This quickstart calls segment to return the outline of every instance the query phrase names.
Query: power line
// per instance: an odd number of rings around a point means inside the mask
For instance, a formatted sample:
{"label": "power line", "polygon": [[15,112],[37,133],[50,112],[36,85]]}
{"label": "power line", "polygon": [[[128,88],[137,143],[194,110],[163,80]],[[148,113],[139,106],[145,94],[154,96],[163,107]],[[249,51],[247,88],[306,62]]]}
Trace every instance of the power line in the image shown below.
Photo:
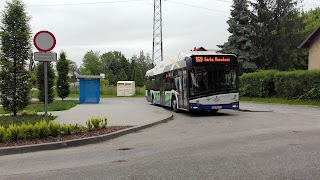
{"label": "power line", "polygon": [[167,2],[169,2],[182,5],[196,8],[203,9],[204,9],[217,12],[228,13],[229,15],[230,12],[218,10],[204,7],[195,5],[188,4],[174,1],[170,0],[167,0]]}
{"label": "power line", "polygon": [[142,0],[119,0],[117,1],[106,1],[86,3],[80,3],[64,4],[51,4],[51,5],[49,4],[45,5],[47,4],[39,5],[26,5],[29,7],[45,7],[62,6],[69,6],[86,5],[90,5],[103,4],[107,4],[122,3],[131,2],[140,1],[144,1]]}

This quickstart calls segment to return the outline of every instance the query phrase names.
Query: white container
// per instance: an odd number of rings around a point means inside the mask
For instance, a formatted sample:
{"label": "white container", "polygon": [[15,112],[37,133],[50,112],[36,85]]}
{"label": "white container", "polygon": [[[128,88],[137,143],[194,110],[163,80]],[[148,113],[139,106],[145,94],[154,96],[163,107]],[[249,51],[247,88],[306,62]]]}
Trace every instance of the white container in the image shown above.
{"label": "white container", "polygon": [[117,96],[134,96],[135,94],[135,82],[133,81],[118,81],[117,84]]}

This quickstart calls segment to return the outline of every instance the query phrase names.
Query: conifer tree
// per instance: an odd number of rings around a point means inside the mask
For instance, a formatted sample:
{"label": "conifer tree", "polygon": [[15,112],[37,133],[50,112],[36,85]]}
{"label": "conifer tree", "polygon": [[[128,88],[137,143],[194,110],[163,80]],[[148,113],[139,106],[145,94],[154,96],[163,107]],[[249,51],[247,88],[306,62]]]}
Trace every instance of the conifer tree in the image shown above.
{"label": "conifer tree", "polygon": [[57,68],[58,76],[56,88],[58,95],[62,100],[68,96],[70,92],[69,81],[68,82],[69,76],[68,78],[69,68],[69,64],[66,58],[66,53],[61,51],[59,59],[57,62]]}
{"label": "conifer tree", "polygon": [[[36,68],[37,79],[37,83],[39,92],[38,94],[38,98],[40,102],[45,102],[45,98],[44,79],[44,64],[43,62],[39,62]],[[55,76],[53,68],[51,62],[49,62],[48,61],[47,66],[48,90],[48,103],[50,103],[54,101],[54,87],[53,89],[54,84],[54,80]]]}
{"label": "conifer tree", "polygon": [[244,70],[248,72],[253,71],[257,69],[257,67],[253,61],[257,57],[252,53],[253,51],[252,37],[254,36],[253,27],[251,24],[251,13],[248,7],[248,0],[233,0],[233,2],[230,19],[227,22],[229,26],[228,30],[231,34],[228,39],[228,41],[223,45],[218,46],[223,49],[220,52],[234,54],[238,56],[238,60],[243,63]]}
{"label": "conifer tree", "polygon": [[29,104],[30,100],[29,94],[31,87],[28,80],[29,78],[28,73],[25,66],[28,59],[31,45],[30,43],[31,33],[30,27],[28,23],[30,18],[27,15],[25,6],[21,0],[14,0],[10,1],[7,1],[5,8],[2,14],[0,29],[1,48],[0,61],[1,68],[0,75],[0,80],[1,102],[5,111],[9,112],[13,112],[14,115],[17,115],[17,112],[25,108]]}

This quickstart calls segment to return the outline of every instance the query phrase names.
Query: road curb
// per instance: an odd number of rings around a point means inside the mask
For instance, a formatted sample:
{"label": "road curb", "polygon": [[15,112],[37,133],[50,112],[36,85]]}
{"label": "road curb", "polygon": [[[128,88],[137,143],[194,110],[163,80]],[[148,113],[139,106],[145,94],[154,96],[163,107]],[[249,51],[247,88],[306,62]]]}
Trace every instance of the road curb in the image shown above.
{"label": "road curb", "polygon": [[168,117],[155,122],[143,125],[133,127],[126,129],[121,130],[108,134],[104,135],[85,138],[58,142],[47,143],[31,145],[20,146],[12,147],[8,147],[0,148],[0,156],[25,153],[40,151],[48,150],[52,150],[64,148],[74,147],[98,143],[109,140],[114,139],[121,136],[148,128],[159,124],[168,122],[168,121],[173,119],[173,115],[172,115]]}

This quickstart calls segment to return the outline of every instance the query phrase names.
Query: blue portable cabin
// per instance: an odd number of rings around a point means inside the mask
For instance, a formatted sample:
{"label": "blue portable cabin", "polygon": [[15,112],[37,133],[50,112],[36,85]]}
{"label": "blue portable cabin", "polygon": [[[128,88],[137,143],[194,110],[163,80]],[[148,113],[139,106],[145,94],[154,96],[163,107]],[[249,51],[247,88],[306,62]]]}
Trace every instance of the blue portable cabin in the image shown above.
{"label": "blue portable cabin", "polygon": [[87,75],[79,75],[76,77],[80,80],[79,84],[80,88],[79,97],[79,103],[82,104],[99,104],[100,100],[100,80],[102,77],[103,76]]}

